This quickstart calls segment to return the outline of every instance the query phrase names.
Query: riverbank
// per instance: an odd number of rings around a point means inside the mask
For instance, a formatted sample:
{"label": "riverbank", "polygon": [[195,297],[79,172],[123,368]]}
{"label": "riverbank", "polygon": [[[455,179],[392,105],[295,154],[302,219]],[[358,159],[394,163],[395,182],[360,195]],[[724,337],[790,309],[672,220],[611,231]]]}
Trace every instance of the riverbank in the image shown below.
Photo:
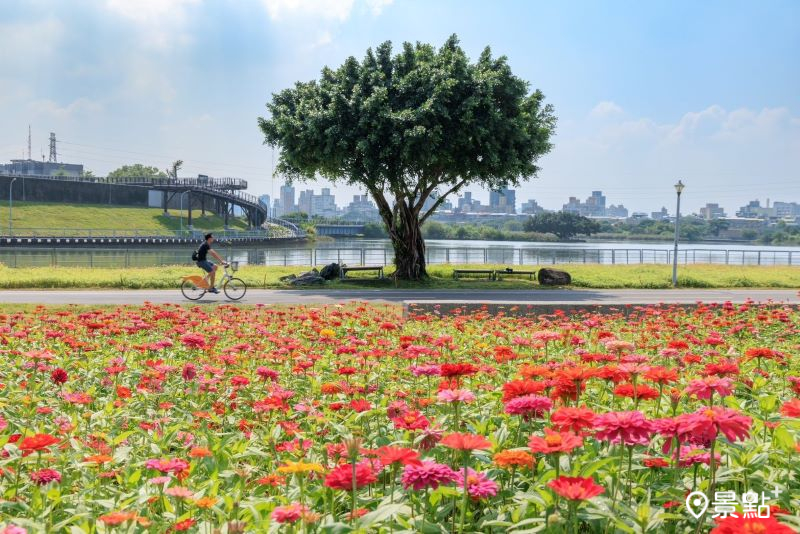
{"label": "riverbank", "polygon": [[[53,288],[94,289],[177,289],[182,276],[197,273],[197,269],[190,266],[172,266],[137,268],[100,268],[44,267],[17,269],[0,266],[0,289],[49,289]],[[698,264],[679,266],[679,287],[686,288],[800,288],[800,269],[796,267],[774,266],[735,266]],[[336,281],[313,288],[348,289],[504,289],[508,290],[531,289],[548,290],[527,279],[508,279],[493,281],[485,279],[467,279],[453,280],[453,268],[500,269],[506,265],[433,265],[428,267],[430,278],[420,283],[396,282],[390,278],[379,280],[365,276],[360,280]],[[671,267],[667,265],[567,265],[547,266],[566,270],[573,276],[573,287],[603,289],[629,288],[634,289],[665,289],[671,287]],[[306,271],[304,267],[245,266],[236,274],[252,288],[291,289],[279,277]],[[389,266],[387,276],[393,271]]]}

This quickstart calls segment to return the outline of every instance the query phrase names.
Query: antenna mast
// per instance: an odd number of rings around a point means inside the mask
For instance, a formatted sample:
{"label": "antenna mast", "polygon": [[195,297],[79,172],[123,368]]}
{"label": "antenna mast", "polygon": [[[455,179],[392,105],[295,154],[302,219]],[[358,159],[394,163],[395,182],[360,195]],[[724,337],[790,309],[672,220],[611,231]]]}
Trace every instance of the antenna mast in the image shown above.
{"label": "antenna mast", "polygon": [[57,162],[56,141],[56,137],[55,133],[51,132],[49,140],[49,162],[53,162],[53,163]]}

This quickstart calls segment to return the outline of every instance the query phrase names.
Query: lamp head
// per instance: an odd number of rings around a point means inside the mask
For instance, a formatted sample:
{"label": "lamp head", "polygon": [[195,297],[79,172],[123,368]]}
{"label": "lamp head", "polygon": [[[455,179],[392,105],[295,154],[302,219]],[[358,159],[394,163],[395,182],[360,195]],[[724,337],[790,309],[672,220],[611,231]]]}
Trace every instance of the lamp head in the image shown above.
{"label": "lamp head", "polygon": [[676,191],[678,195],[680,195],[685,186],[680,180],[679,180],[677,184],[674,185]]}

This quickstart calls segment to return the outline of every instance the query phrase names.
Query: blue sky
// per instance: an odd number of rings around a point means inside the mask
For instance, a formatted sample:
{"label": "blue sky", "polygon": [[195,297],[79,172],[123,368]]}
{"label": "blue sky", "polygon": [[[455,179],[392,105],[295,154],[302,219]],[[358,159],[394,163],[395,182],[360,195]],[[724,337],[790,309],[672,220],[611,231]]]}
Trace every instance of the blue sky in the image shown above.
{"label": "blue sky", "polygon": [[[584,198],[595,188],[605,191],[609,203],[623,203],[631,210],[651,211],[674,204],[673,183],[680,177],[687,185],[683,198],[691,211],[709,202],[718,202],[731,213],[752,198],[800,202],[800,1],[585,1],[257,0],[0,0],[0,35],[4,35],[0,66],[0,160],[22,157],[29,123],[33,129],[33,155],[39,158],[50,130],[57,133],[61,158],[103,174],[125,163],[140,162],[164,168],[174,159],[184,159],[186,175],[239,176],[250,180],[252,193],[276,193],[282,180],[271,178],[272,156],[255,124],[271,94],[299,80],[315,79],[323,65],[339,65],[349,54],[361,58],[367,48],[386,40],[440,43],[455,32],[473,58],[486,46],[508,57],[514,71],[544,93],[560,118],[554,151],[540,161],[544,171],[517,192],[518,203],[532,197],[548,208],[558,208],[572,195]],[[337,203],[346,203],[357,189],[336,188]],[[479,199],[489,196],[472,187]]]}

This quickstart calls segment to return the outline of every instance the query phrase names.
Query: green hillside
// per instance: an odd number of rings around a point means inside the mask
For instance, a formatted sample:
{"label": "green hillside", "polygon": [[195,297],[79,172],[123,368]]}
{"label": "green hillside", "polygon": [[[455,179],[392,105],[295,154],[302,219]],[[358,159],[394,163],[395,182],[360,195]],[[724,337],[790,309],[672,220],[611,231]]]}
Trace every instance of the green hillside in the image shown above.
{"label": "green hillside", "polygon": [[[148,232],[155,234],[169,233],[180,229],[181,225],[179,216],[183,216],[184,229],[187,228],[187,211],[169,210],[170,216],[165,216],[160,208],[145,208],[102,205],[13,202],[13,232],[18,235],[43,235],[47,233],[58,235],[76,235],[86,233],[74,231],[87,229],[98,230],[113,230],[120,234],[130,234]],[[208,212],[200,217],[200,210],[193,210],[193,229],[198,230],[223,230],[223,218]],[[0,228],[3,234],[8,234],[8,203],[3,203],[0,207]],[[247,224],[243,218],[233,218],[228,221],[232,230],[247,230]]]}

